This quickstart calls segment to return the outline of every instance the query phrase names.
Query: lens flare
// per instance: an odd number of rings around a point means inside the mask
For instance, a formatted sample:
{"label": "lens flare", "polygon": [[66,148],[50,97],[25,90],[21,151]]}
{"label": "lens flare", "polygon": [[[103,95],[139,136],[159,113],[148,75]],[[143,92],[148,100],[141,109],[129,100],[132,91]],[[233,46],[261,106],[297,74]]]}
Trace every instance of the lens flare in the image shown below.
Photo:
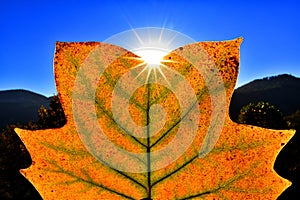
{"label": "lens flare", "polygon": [[135,68],[143,66],[144,67],[141,71],[137,76],[138,77],[143,73],[147,71],[147,76],[145,82],[146,84],[153,73],[156,81],[157,79],[157,71],[162,76],[167,83],[168,83],[167,79],[164,73],[163,72],[162,67],[166,68],[167,70],[167,66],[162,63],[165,62],[173,62],[168,60],[164,60],[164,57],[170,52],[167,50],[161,49],[154,47],[149,47],[147,48],[143,48],[137,49],[137,50],[133,52],[140,57],[139,58],[135,58],[131,57],[128,59],[134,59],[142,61],[142,63],[136,66],[135,67]]}
{"label": "lens flare", "polygon": [[136,54],[141,57],[141,58],[150,68],[153,67],[153,68],[157,67],[162,64],[161,63],[163,59],[163,57],[169,52],[164,51],[160,49],[151,48],[149,49],[141,49],[134,52]]}
{"label": "lens flare", "polygon": [[168,67],[162,63],[173,62],[172,60],[164,60],[164,57],[169,53],[175,49],[188,44],[195,42],[193,39],[179,32],[172,30],[164,28],[146,27],[148,28],[139,28],[126,31],[108,38],[105,42],[116,45],[121,46],[140,57],[128,57],[128,59],[133,59],[141,61],[141,63],[133,67],[136,68],[141,68],[141,70],[137,77],[144,73],[147,73],[145,83],[148,83],[150,76],[154,75],[156,81],[157,79],[158,73],[168,82],[164,73],[162,69],[168,70]]}

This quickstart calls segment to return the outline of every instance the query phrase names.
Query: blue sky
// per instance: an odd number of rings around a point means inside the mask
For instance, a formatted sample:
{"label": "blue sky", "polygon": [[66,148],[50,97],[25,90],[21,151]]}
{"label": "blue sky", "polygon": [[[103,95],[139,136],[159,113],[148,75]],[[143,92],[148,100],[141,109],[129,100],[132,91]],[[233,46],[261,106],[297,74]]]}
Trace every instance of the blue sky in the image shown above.
{"label": "blue sky", "polygon": [[238,86],[258,78],[286,73],[300,77],[300,53],[299,49],[300,39],[300,2],[287,0],[279,1],[236,1],[230,0],[222,1],[180,0],[139,0],[110,0],[104,1],[30,0],[25,1],[7,0],[0,0],[0,41],[1,45],[0,56],[0,90],[13,89],[26,89],[49,96],[56,93],[53,71],[53,58],[56,41],[103,41],[113,35],[132,28],[149,27],[164,27],[178,31],[191,37],[196,41],[223,40],[231,39],[241,36],[245,39],[241,47],[241,56],[240,73],[238,79]]}

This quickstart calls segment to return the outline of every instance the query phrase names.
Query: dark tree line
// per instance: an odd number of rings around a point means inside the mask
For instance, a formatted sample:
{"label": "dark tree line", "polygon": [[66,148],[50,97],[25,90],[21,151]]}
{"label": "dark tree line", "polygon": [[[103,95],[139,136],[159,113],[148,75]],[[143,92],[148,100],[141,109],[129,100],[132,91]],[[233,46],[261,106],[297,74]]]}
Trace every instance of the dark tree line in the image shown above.
{"label": "dark tree line", "polygon": [[263,102],[261,101],[257,103],[250,103],[247,105],[241,108],[240,112],[237,118],[237,122],[239,123],[253,125],[266,128],[277,129],[287,129],[288,127],[287,123],[284,119],[282,113],[272,105],[271,105],[267,102]]}
{"label": "dark tree line", "polygon": [[38,112],[38,120],[37,124],[38,128],[43,129],[51,128],[55,128],[62,127],[66,122],[66,118],[61,104],[59,99],[57,95],[55,96],[53,96],[50,101],[50,107],[51,108],[47,109],[43,106],[41,106]]}

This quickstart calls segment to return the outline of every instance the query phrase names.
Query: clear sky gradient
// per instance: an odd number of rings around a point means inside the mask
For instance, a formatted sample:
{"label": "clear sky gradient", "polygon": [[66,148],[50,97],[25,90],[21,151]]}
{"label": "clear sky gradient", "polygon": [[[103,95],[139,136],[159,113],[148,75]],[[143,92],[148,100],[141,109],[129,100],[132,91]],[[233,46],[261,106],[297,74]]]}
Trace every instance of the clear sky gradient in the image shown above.
{"label": "clear sky gradient", "polygon": [[237,86],[240,86],[254,79],[285,73],[300,77],[300,2],[287,0],[277,1],[254,1],[236,1],[228,0],[224,1],[178,0],[122,0],[92,1],[84,0],[80,1],[54,0],[0,0],[0,41],[1,45],[0,56],[0,90],[13,89],[26,89],[49,96],[56,93],[53,71],[53,59],[56,41],[103,41],[113,35],[132,28],[149,27],[163,27],[175,30],[187,35],[197,41],[226,40],[242,36],[244,40],[241,47],[241,63]]}

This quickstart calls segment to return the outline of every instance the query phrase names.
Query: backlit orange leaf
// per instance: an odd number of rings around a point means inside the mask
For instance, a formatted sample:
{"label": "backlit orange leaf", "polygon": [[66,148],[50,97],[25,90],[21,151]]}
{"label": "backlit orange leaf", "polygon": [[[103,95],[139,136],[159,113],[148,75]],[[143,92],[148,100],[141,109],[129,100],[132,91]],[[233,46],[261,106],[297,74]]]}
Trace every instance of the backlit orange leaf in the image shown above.
{"label": "backlit orange leaf", "polygon": [[33,162],[28,169],[21,170],[22,174],[33,183],[44,199],[194,199],[276,199],[291,183],[278,176],[273,169],[273,164],[278,153],[293,135],[294,131],[284,130],[273,130],[233,123],[229,117],[228,110],[231,97],[237,79],[239,64],[239,48],[242,38],[221,42],[203,42],[191,44],[175,50],[164,58],[164,68],[149,68],[137,67],[142,61],[134,54],[116,46],[98,42],[72,43],[57,42],[54,61],[57,90],[68,122],[63,128],[31,131],[15,129],[31,154]]}

